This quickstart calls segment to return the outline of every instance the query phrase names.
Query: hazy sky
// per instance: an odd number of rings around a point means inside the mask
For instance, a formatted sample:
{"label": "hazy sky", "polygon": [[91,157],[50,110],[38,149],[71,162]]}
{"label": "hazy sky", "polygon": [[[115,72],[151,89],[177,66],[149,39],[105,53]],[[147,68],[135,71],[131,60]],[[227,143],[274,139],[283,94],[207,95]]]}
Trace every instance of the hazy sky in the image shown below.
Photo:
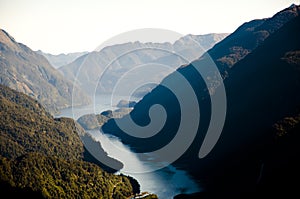
{"label": "hazy sky", "polygon": [[136,29],[145,28],[159,28],[171,30],[183,34],[198,34],[232,32],[241,24],[252,19],[270,17],[279,11],[291,5],[292,3],[299,4],[299,0],[186,0],[110,0],[106,1],[100,0],[0,0],[0,28],[5,30],[14,37],[17,41],[25,44],[34,50],[40,49],[46,52],[55,54],[82,51],[92,51],[99,45],[106,40],[118,34]]}

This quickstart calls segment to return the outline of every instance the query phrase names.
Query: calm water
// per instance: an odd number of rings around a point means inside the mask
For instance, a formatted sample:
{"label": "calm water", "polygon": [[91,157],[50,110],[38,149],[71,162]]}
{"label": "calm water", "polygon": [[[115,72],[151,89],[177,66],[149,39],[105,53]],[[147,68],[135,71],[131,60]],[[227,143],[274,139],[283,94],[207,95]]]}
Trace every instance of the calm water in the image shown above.
{"label": "calm water", "polygon": [[[119,172],[136,178],[141,186],[141,191],[148,191],[157,194],[160,199],[171,199],[176,195],[180,193],[191,193],[195,192],[200,191],[200,189],[195,182],[185,171],[179,170],[172,166],[169,166],[159,170],[155,170],[155,165],[149,165],[149,163],[140,160],[136,154],[130,150],[130,148],[122,143],[118,138],[104,134],[98,130],[86,131],[91,134],[97,141],[101,142],[102,146],[109,156],[121,161],[124,165],[124,168]],[[97,99],[95,99],[95,105],[91,105],[80,107],[66,109],[62,110],[61,114],[56,117],[62,116],[77,119],[82,115],[90,113],[99,113],[106,110],[111,109],[115,109],[115,107],[111,105],[110,96],[106,95],[101,96],[97,96]]]}
{"label": "calm water", "polygon": [[[115,105],[116,105],[119,100],[124,99],[126,98],[122,96],[117,96],[113,99],[115,100],[111,100],[111,95],[100,95],[98,96],[97,96],[92,99],[93,101],[92,103],[86,106],[74,107],[69,108],[61,110],[61,112],[58,116],[57,114],[56,117],[68,117],[72,118],[76,120],[81,116],[85,114],[93,113],[98,114],[106,110],[113,110],[117,108]],[[140,99],[134,98],[136,99],[130,99],[133,100],[137,101]]]}

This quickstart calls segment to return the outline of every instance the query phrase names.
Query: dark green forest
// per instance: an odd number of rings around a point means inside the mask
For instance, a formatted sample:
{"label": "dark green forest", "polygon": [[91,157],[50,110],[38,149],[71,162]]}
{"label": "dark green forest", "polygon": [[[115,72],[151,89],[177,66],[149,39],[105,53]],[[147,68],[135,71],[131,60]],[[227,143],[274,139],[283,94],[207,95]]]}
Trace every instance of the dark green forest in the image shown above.
{"label": "dark green forest", "polygon": [[53,118],[37,101],[32,99],[26,95],[12,90],[4,86],[0,85],[0,132],[0,171],[1,195],[8,193],[14,195],[20,194],[40,198],[126,198],[134,194],[139,192],[139,186],[136,180],[130,177],[108,173],[94,163],[84,161],[85,149],[79,135],[86,133],[74,120],[67,118]]}

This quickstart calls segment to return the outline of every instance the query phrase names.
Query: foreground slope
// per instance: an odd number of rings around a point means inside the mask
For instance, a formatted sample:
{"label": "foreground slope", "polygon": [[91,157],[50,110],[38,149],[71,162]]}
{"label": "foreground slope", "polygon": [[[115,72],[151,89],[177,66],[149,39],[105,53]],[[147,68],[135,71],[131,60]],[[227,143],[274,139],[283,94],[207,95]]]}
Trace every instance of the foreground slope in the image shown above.
{"label": "foreground slope", "polygon": [[59,118],[55,119],[35,100],[24,94],[15,91],[5,86],[0,85],[0,158],[0,174],[1,194],[8,193],[14,195],[23,194],[34,197],[53,198],[75,198],[79,197],[84,198],[126,198],[139,191],[139,185],[135,180],[129,177],[121,176],[108,173],[98,166],[99,163],[89,153],[84,146],[80,137],[85,141],[94,142],[97,147],[99,155],[108,159],[117,166],[122,167],[121,163],[113,159],[110,159],[97,142],[93,141],[74,120],[67,118]]}

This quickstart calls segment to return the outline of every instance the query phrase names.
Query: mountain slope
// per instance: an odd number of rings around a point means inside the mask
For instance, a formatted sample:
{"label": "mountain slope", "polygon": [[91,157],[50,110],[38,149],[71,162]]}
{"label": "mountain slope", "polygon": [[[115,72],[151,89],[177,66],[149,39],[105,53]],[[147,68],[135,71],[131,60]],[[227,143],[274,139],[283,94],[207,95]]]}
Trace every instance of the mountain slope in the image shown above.
{"label": "mountain slope", "polygon": [[14,195],[20,193],[48,198],[74,198],[78,197],[91,198],[97,197],[114,198],[118,197],[122,198],[126,198],[134,193],[139,191],[136,185],[137,183],[133,178],[110,174],[106,172],[98,166],[99,164],[84,146],[81,140],[88,141],[97,147],[98,152],[101,157],[115,164],[115,168],[122,168],[122,164],[119,161],[109,158],[99,143],[94,141],[74,120],[67,118],[60,118],[54,119],[37,101],[22,93],[17,92],[5,86],[0,85],[0,176],[0,185],[8,188],[0,190],[1,195],[7,193]]}
{"label": "mountain slope", "polygon": [[[217,171],[220,167],[214,166],[207,170],[215,172],[214,179],[218,183],[218,188],[223,190],[231,186],[235,186],[242,191],[248,191],[256,187],[257,180],[258,180],[262,162],[270,157],[269,156],[263,157],[264,152],[269,150],[274,136],[270,130],[275,123],[285,117],[296,113],[300,106],[299,84],[300,74],[299,72],[300,64],[299,60],[300,44],[299,34],[300,18],[299,16],[286,24],[272,35],[260,46],[242,60],[235,65],[231,75],[224,83],[226,87],[228,108],[225,126],[224,126],[221,138],[210,155],[211,160],[206,159],[206,168],[210,164],[214,165],[219,164],[223,165],[222,172]],[[282,188],[266,192],[273,195],[285,193],[288,195],[295,192],[293,183],[290,178]],[[278,157],[277,161],[283,163],[286,157],[291,162],[294,162],[293,154],[300,152],[296,150],[288,152],[285,157]],[[291,163],[287,163],[286,167],[293,170],[296,177],[299,173]],[[205,175],[199,171],[199,167],[192,166],[196,175]],[[223,180],[230,176],[231,180],[227,182]],[[199,164],[205,162],[198,159]],[[273,178],[278,174],[273,173]],[[273,168],[277,165],[269,165]],[[275,184],[280,182],[274,181]]]}
{"label": "mountain slope", "polygon": [[91,161],[101,165],[99,161],[95,161],[92,157],[87,148],[83,145],[82,140],[93,144],[97,149],[99,155],[106,160],[115,164],[115,168],[121,169],[122,165],[119,161],[109,158],[106,153],[101,147],[100,143],[93,140],[73,119],[67,118],[53,118],[37,101],[32,99],[24,94],[16,92],[0,84],[1,111],[0,113],[2,119],[0,123],[1,139],[1,155],[8,158],[16,158],[29,152],[38,151],[46,155],[52,156],[54,155],[66,159],[88,159]]}
{"label": "mountain slope", "polygon": [[[239,28],[229,36],[219,43],[206,54],[191,64],[184,67],[179,68],[178,72],[184,76],[189,82],[191,84],[201,102],[200,105],[201,111],[201,115],[210,114],[206,107],[206,105],[210,106],[210,102],[208,100],[204,101],[208,97],[208,90],[216,89],[217,83],[211,86],[211,88],[207,88],[202,79],[208,77],[202,77],[193,67],[205,67],[208,61],[206,60],[211,59],[210,52],[213,54],[212,58],[219,53],[218,49],[222,46],[220,54],[224,54],[223,49],[230,48],[230,46],[235,46],[238,41],[243,42],[247,41],[247,37],[244,37],[244,31],[240,32],[241,30],[250,28],[243,25]],[[178,114],[180,114],[180,111],[178,107],[177,101],[174,97],[170,91],[162,86],[158,86],[148,95],[145,96],[135,107],[131,114],[137,124],[146,125],[149,121],[148,113],[149,107],[154,104],[159,104],[163,105],[170,114],[168,114],[168,119],[166,125],[174,126],[173,129],[176,133],[176,126],[170,124],[176,124],[176,120],[178,123]],[[181,87],[180,81],[177,78],[176,74],[172,74],[164,79],[163,83],[172,82],[176,82],[177,86]],[[114,129],[114,123],[112,119],[109,123],[104,125],[104,130],[107,126],[107,130],[112,133],[109,126],[111,121],[111,128]],[[233,39],[231,43],[229,43],[228,39],[233,37],[237,38],[237,41]],[[250,40],[254,39],[253,38],[253,33],[249,34]],[[258,22],[260,20],[256,20],[250,24],[252,28],[254,22]],[[213,59],[217,66],[219,66],[217,60]],[[278,13],[286,12],[286,9]],[[266,21],[272,21],[272,17],[270,19]],[[257,24],[262,25],[261,21]],[[211,79],[214,79],[213,76],[210,76]],[[294,7],[290,9],[294,10]],[[237,44],[241,46],[243,44]],[[201,105],[202,102],[205,105]],[[113,132],[117,134],[119,133]],[[261,60],[262,58],[258,59]],[[184,96],[184,90],[183,93]]]}
{"label": "mountain slope", "polygon": [[288,8],[284,9],[276,14],[272,17],[263,19],[258,19],[247,22],[242,25],[232,34],[219,43],[213,48],[209,50],[209,54],[218,66],[224,76],[226,76],[230,68],[237,62],[242,59],[259,45],[262,44],[265,39],[281,27],[287,22],[300,14],[300,6],[293,5]]}
{"label": "mountain slope", "polygon": [[[188,171],[199,180],[206,189],[215,193],[229,193],[231,197],[241,193],[255,191],[260,171],[263,151],[268,150],[269,142],[273,138],[269,129],[279,120],[294,113],[300,106],[299,84],[300,74],[299,54],[300,50],[300,17],[298,16],[299,6],[294,6],[280,12],[272,18],[261,21],[251,21],[251,28],[255,22],[257,27],[263,27],[270,23],[276,21],[280,24],[274,32],[270,31],[270,35],[261,41],[260,45],[255,45],[243,56],[239,56],[232,67],[226,68],[229,74],[224,81],[227,98],[227,109],[225,125],[219,140],[210,154],[203,159],[198,158],[199,150],[201,146],[209,124],[211,112],[210,108],[211,102],[208,94],[218,96],[219,88],[217,83],[207,90],[202,78],[208,78],[213,79],[213,75],[201,77],[194,68],[192,64],[178,70],[189,82],[195,91],[198,98],[201,115],[197,136],[191,146],[175,164]],[[172,93],[162,86],[158,86],[138,103],[130,114],[133,119],[138,125],[145,126],[150,122],[149,109],[154,103],[163,105],[168,115],[165,125],[159,133],[147,139],[134,138],[121,131],[116,124],[115,120],[110,120],[101,128],[106,132],[121,137],[123,141],[131,145],[139,152],[149,152],[163,147],[173,139],[180,123],[181,115],[178,101]],[[237,46],[244,46],[243,42],[253,41],[253,34],[244,35],[242,29],[246,28],[244,24],[236,32],[229,36],[208,52],[213,54],[213,58],[218,59],[217,54],[224,56],[226,48]],[[180,89],[181,84],[176,75],[170,74],[163,82],[175,82]],[[207,54],[200,59],[195,61],[195,67],[205,67]],[[283,193],[287,191],[295,192],[290,181],[291,189],[275,190],[269,194]],[[293,13],[293,17],[281,13]],[[279,21],[277,16],[284,16]],[[290,163],[287,167],[294,168]],[[278,162],[285,161],[279,158]],[[298,174],[299,170],[293,170]]]}
{"label": "mountain slope", "polygon": [[[94,94],[95,90],[98,94],[102,92],[107,93],[111,93],[118,80],[125,74],[135,67],[140,66],[149,65],[149,69],[152,65],[164,65],[170,67],[169,69],[158,72],[154,74],[153,81],[158,83],[168,74],[181,65],[186,64],[202,55],[204,51],[212,47],[216,43],[220,41],[229,34],[208,34],[206,35],[188,35],[179,39],[173,44],[167,42],[165,43],[150,43],[132,42],[105,47],[98,52],[92,52],[86,55],[81,56],[73,62],[59,69],[65,76],[72,81],[76,79],[81,87],[90,94]],[[136,79],[144,79],[140,77]],[[163,70],[164,68],[160,66]]]}
{"label": "mountain slope", "polygon": [[77,95],[72,96],[73,83],[65,80],[61,74],[53,68],[43,56],[36,53],[26,46],[20,43],[18,43],[6,32],[4,30],[0,30],[0,83],[8,86],[18,91],[22,92],[35,98],[44,106],[53,113],[60,109],[68,107],[72,105],[82,105],[90,101],[80,89],[75,87]]}
{"label": "mountain slope", "polygon": [[14,160],[10,160],[0,157],[0,171],[1,177],[0,184],[8,187],[9,188],[0,191],[1,194],[17,195],[19,190],[22,195],[18,195],[18,197],[23,197],[27,195],[20,191],[27,189],[27,194],[31,194],[35,193],[41,196],[37,198],[74,198],[78,197],[85,198],[127,198],[133,194],[133,189],[129,179],[124,176],[119,176],[106,173],[99,167],[92,163],[75,160],[71,161],[66,161],[53,156],[47,156],[37,153],[29,153]]}

